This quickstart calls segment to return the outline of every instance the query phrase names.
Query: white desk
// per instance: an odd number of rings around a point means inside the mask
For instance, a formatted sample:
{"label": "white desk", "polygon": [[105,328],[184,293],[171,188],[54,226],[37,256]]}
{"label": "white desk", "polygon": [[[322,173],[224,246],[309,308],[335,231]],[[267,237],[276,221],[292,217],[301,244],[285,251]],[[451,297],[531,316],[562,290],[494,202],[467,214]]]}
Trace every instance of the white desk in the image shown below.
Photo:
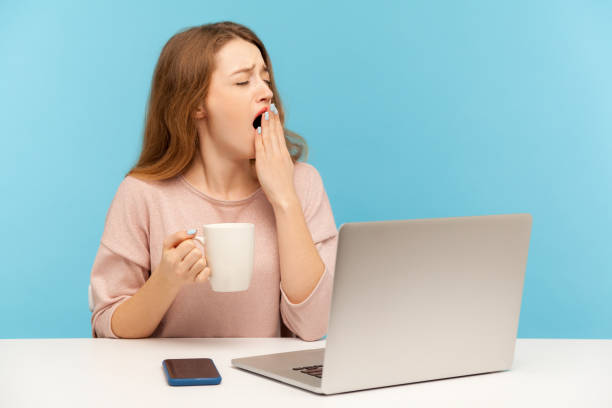
{"label": "white desk", "polygon": [[[324,347],[325,340],[309,343],[296,339],[273,338],[269,339],[153,339],[131,340],[93,339],[0,339],[0,407],[45,407],[50,406],[73,407],[260,407],[276,406],[291,407],[340,407],[404,406],[455,407],[612,407],[612,340],[579,340],[521,339],[517,341],[514,365],[511,371],[427,382],[326,396],[322,396],[231,367],[231,358],[262,354]],[[172,387],[167,385],[161,366],[163,358],[211,357],[222,375],[222,384],[214,386]]]}

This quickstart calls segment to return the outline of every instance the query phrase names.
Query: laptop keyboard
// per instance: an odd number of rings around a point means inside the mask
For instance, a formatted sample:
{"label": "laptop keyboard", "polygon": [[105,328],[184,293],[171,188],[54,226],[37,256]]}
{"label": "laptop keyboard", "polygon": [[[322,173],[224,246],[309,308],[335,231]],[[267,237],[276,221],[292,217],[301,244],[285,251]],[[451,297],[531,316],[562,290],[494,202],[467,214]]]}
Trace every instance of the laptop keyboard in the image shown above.
{"label": "laptop keyboard", "polygon": [[317,378],[321,378],[322,376],[323,365],[314,365],[312,366],[296,367],[292,370],[303,372],[302,373],[317,377]]}

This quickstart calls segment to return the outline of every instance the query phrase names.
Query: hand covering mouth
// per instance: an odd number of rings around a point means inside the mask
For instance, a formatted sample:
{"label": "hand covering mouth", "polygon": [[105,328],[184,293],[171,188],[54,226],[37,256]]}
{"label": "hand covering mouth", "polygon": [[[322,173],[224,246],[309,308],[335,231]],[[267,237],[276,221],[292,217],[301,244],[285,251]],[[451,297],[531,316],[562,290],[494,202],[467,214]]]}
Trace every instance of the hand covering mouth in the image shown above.
{"label": "hand covering mouth", "polygon": [[263,116],[264,112],[268,111],[268,107],[265,107],[259,112],[255,118],[252,123],[253,128],[256,129],[260,126],[261,126],[262,114]]}

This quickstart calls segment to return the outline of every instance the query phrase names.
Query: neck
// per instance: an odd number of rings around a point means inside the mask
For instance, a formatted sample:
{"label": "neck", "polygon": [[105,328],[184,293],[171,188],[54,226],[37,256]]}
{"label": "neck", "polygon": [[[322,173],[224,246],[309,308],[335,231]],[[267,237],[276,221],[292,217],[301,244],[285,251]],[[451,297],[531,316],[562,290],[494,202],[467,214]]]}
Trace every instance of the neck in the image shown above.
{"label": "neck", "polygon": [[254,166],[252,166],[249,159],[242,159],[238,160],[227,157],[227,155],[219,154],[210,146],[200,146],[200,149],[184,176],[192,185],[208,195],[223,200],[238,200],[247,197],[256,191],[260,187]]}

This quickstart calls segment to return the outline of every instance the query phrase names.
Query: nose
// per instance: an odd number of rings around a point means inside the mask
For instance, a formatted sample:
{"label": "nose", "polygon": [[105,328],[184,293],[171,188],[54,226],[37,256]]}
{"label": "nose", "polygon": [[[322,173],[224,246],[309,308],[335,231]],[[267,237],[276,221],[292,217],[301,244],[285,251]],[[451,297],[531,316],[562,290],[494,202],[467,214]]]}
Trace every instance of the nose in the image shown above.
{"label": "nose", "polygon": [[257,94],[258,98],[256,98],[260,101],[266,101],[270,103],[273,97],[273,93],[269,84],[262,79],[260,79]]}

